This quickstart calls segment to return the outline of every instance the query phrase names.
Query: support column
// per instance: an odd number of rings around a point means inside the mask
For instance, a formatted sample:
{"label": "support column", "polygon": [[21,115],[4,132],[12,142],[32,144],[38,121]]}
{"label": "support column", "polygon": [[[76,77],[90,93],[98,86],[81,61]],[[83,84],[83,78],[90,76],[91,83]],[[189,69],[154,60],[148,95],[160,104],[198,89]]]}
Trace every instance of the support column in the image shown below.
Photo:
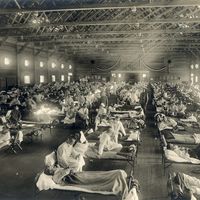
{"label": "support column", "polygon": [[19,61],[19,53],[18,55],[19,48],[17,44],[16,49],[16,68],[17,74],[16,72],[17,76],[17,86],[20,86],[21,82],[20,68]]}

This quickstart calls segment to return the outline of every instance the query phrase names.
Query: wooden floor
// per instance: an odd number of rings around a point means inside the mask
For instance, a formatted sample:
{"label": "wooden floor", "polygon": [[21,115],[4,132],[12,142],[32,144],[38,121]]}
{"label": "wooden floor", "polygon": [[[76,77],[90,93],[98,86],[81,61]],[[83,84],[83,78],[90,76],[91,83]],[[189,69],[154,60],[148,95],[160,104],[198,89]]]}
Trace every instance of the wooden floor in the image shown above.
{"label": "wooden floor", "polygon": [[[40,143],[23,144],[23,152],[16,155],[1,153],[0,158],[0,200],[16,200],[20,199],[25,200],[30,199],[55,199],[53,200],[60,199],[78,200],[85,199],[90,200],[94,199],[94,196],[72,192],[50,191],[45,192],[41,195],[39,195],[35,198],[34,194],[34,179],[37,173],[41,171],[44,167],[43,163],[45,155],[49,153],[56,148],[59,144],[63,142],[70,130],[64,130],[55,129],[52,133],[46,132],[45,136],[42,143]],[[159,146],[159,142],[155,138],[157,130],[153,126],[152,116],[153,114],[150,109],[147,118],[147,125],[142,134],[142,143],[139,149],[137,164],[135,168],[135,178],[139,180],[141,188],[140,200],[167,200],[167,191],[166,187],[167,177],[164,176],[163,169],[161,162],[161,155]],[[107,170],[114,168],[124,168],[127,172],[127,166],[122,163],[113,162],[115,163],[105,163],[104,166],[100,163],[93,163],[93,168],[99,169],[103,168],[107,168]],[[96,195],[95,200],[101,199],[108,200],[116,199],[111,196],[109,197],[103,197],[100,195]]]}
{"label": "wooden floor", "polygon": [[168,199],[167,194],[167,189],[166,185],[167,181],[167,177],[164,174],[163,166],[162,165],[161,160],[161,156],[159,144],[159,141],[154,138],[154,135],[156,131],[156,129],[151,127],[147,127],[144,131],[142,135],[143,141],[141,146],[140,147],[137,160],[137,164],[135,170],[135,178],[139,180],[141,187],[140,199],[143,200],[166,200]]}

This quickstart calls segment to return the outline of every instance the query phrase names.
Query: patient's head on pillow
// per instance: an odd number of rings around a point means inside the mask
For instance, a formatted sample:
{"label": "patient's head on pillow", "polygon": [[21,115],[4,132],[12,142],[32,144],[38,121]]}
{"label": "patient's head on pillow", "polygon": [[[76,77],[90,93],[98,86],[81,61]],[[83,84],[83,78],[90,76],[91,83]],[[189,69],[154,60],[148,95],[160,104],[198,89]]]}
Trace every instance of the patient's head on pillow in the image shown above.
{"label": "patient's head on pillow", "polygon": [[77,133],[73,135],[72,134],[66,139],[66,143],[73,145],[79,138],[80,140],[80,136],[78,134],[80,133]]}
{"label": "patient's head on pillow", "polygon": [[58,167],[52,166],[46,166],[44,172],[46,175],[54,175],[55,171],[56,173],[57,168]]}

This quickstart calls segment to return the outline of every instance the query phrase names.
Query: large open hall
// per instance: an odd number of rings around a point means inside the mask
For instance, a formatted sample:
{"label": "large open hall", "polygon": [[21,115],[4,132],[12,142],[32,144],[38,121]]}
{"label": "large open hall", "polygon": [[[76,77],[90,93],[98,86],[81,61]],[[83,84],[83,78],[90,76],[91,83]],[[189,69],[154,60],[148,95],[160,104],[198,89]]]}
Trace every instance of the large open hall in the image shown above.
{"label": "large open hall", "polygon": [[0,189],[0,200],[200,200],[200,0],[0,0]]}

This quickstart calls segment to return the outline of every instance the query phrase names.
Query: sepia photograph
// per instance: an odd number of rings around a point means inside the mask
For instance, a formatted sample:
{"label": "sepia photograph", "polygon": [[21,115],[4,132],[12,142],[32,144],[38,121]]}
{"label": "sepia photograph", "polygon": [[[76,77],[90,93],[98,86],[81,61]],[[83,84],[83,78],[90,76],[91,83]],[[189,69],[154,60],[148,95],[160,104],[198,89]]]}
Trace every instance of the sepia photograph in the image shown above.
{"label": "sepia photograph", "polygon": [[200,200],[200,0],[0,0],[0,189],[0,200]]}

